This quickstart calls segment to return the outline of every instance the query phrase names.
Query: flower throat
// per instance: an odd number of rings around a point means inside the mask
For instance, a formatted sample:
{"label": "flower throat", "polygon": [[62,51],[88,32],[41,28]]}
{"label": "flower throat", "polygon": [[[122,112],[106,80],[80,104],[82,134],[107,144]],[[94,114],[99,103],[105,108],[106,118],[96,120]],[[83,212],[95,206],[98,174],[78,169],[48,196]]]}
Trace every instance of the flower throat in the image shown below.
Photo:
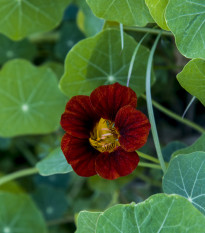
{"label": "flower throat", "polygon": [[120,146],[120,144],[118,140],[119,136],[120,136],[118,132],[114,126],[114,122],[101,118],[99,122],[96,125],[90,135],[89,141],[92,146],[97,150],[101,152],[109,152],[109,153],[113,152],[116,148]]}

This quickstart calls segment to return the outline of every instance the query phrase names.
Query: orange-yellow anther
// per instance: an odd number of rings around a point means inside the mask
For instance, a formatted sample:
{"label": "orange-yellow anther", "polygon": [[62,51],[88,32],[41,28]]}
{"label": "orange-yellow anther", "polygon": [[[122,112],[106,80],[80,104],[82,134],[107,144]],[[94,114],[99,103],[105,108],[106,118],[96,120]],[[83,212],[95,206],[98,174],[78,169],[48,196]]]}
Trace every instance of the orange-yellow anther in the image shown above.
{"label": "orange-yellow anther", "polygon": [[114,122],[101,118],[99,122],[96,125],[90,135],[90,136],[89,140],[91,145],[96,149],[101,152],[109,152],[109,153],[113,152],[116,148],[120,146],[120,144],[118,140],[119,136],[120,136],[117,130],[114,126]]}

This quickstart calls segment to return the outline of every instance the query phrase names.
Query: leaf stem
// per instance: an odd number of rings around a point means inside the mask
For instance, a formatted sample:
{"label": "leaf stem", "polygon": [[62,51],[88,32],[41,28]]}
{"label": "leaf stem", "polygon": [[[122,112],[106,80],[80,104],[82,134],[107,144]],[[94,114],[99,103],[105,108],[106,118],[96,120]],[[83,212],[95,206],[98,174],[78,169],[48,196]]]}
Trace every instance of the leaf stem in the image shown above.
{"label": "leaf stem", "polygon": [[151,129],[155,146],[158,158],[160,162],[161,167],[164,173],[165,173],[166,169],[166,167],[162,154],[160,145],[159,140],[156,124],[153,110],[151,92],[151,75],[152,65],[155,49],[156,51],[157,44],[160,38],[161,34],[162,33],[160,33],[155,40],[155,41],[150,52],[150,54],[148,60],[147,68],[146,73],[146,88],[147,102],[147,106],[149,118],[151,125]]}
{"label": "leaf stem", "polygon": [[137,153],[139,156],[140,157],[144,159],[146,159],[150,161],[154,162],[158,164],[160,163],[158,159],[151,156],[143,153],[139,151],[137,151]]}
{"label": "leaf stem", "polygon": [[173,34],[171,32],[159,29],[148,28],[144,28],[131,26],[124,26],[124,30],[135,31],[139,32],[143,32],[145,33],[147,32],[153,34],[160,34],[168,36],[173,36]]}
{"label": "leaf stem", "polygon": [[[205,133],[205,129],[204,129],[200,126],[195,123],[194,123],[191,121],[183,118],[179,115],[176,114],[162,106],[158,103],[156,101],[152,100],[152,102],[153,106],[159,110],[160,111],[172,118],[192,128],[201,133]],[[145,95],[141,95],[142,98],[145,99],[146,99],[146,96]]]}
{"label": "leaf stem", "polygon": [[144,162],[140,162],[139,161],[138,166],[142,167],[146,167],[150,168],[157,169],[161,170],[162,169],[160,165],[154,164]]}
{"label": "leaf stem", "polygon": [[31,175],[36,174],[38,173],[38,169],[34,167],[33,168],[29,168],[18,171],[7,175],[1,178],[0,179],[0,185],[2,185],[10,181],[23,177]]}

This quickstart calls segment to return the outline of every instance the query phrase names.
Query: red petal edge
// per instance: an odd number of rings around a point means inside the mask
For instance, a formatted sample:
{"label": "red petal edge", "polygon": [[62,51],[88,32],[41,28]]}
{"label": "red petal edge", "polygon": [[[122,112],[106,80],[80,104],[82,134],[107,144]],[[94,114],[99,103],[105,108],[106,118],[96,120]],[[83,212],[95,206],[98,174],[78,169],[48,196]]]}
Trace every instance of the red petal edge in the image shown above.
{"label": "red petal edge", "polygon": [[105,119],[110,119],[108,120],[114,121],[116,115],[120,108],[121,108],[126,105],[130,105],[134,107],[136,107],[137,103],[137,97],[135,93],[131,88],[124,86],[123,86],[118,83],[116,83],[111,85],[101,86],[97,88],[91,93],[90,98],[92,104],[94,109],[98,115]]}
{"label": "red petal edge", "polygon": [[89,96],[85,96],[79,95],[80,96],[75,96],[70,99],[67,104],[64,112],[61,117],[61,125],[64,130],[71,135],[75,137],[84,138],[89,138],[90,136],[90,132],[96,123],[100,119],[97,115],[92,107]]}
{"label": "red petal edge", "polygon": [[125,176],[133,172],[133,171],[137,166],[139,161],[139,157],[137,153],[135,152],[127,152],[122,149],[123,148],[118,148],[117,150],[111,153],[102,153],[97,157],[96,162],[96,172],[102,177],[106,179],[112,180],[122,176]]}
{"label": "red petal edge", "polygon": [[126,106],[122,108],[121,108],[117,114],[116,117],[115,122],[115,126],[118,130],[120,134],[119,140],[121,147],[125,150],[129,152],[137,150],[145,144],[147,140],[151,126],[147,117],[141,112],[137,110],[130,106]]}
{"label": "red petal edge", "polygon": [[96,175],[95,166],[95,161],[97,157],[100,153],[91,146],[88,140],[89,139],[81,139],[73,137],[68,134],[65,134],[62,139],[61,144],[61,148],[66,158],[68,163],[72,166],[73,170],[80,176],[87,177],[91,176]]}

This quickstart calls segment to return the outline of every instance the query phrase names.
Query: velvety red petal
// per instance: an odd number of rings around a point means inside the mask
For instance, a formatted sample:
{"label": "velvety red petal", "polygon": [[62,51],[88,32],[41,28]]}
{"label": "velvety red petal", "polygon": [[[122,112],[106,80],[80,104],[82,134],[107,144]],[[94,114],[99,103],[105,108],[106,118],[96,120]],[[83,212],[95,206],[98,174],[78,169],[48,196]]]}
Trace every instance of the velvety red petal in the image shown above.
{"label": "velvety red petal", "polygon": [[123,86],[118,83],[116,83],[111,85],[101,86],[97,88],[92,92],[90,96],[91,102],[96,113],[105,119],[110,119],[108,120],[114,121],[116,115],[120,108],[121,108],[126,105],[130,105],[134,107],[136,107],[137,103],[137,97],[135,93],[131,88],[124,86]]}
{"label": "velvety red petal", "polygon": [[61,148],[68,162],[72,167],[75,172],[80,176],[88,177],[96,174],[95,167],[95,161],[97,157],[100,152],[99,152],[92,147],[89,142],[88,139],[82,139],[73,137],[68,134],[65,134],[62,139],[61,144]]}
{"label": "velvety red petal", "polygon": [[64,130],[71,135],[75,137],[84,138],[89,138],[90,136],[90,132],[96,123],[100,119],[95,112],[91,104],[90,99],[88,96],[84,96],[80,95],[78,96],[72,97],[67,104],[64,112],[61,117],[61,125]]}
{"label": "velvety red petal", "polygon": [[137,166],[139,161],[139,157],[137,153],[135,152],[127,152],[123,150],[120,146],[117,150],[111,153],[102,153],[97,157],[96,162],[96,172],[102,177],[106,179],[112,180],[122,176],[125,176],[131,173]]}
{"label": "velvety red petal", "polygon": [[128,152],[137,150],[145,144],[147,140],[151,126],[147,117],[141,112],[130,106],[126,106],[122,108],[121,108],[117,114],[116,117],[115,122],[115,126],[118,131],[120,134],[119,141],[122,148]]}

